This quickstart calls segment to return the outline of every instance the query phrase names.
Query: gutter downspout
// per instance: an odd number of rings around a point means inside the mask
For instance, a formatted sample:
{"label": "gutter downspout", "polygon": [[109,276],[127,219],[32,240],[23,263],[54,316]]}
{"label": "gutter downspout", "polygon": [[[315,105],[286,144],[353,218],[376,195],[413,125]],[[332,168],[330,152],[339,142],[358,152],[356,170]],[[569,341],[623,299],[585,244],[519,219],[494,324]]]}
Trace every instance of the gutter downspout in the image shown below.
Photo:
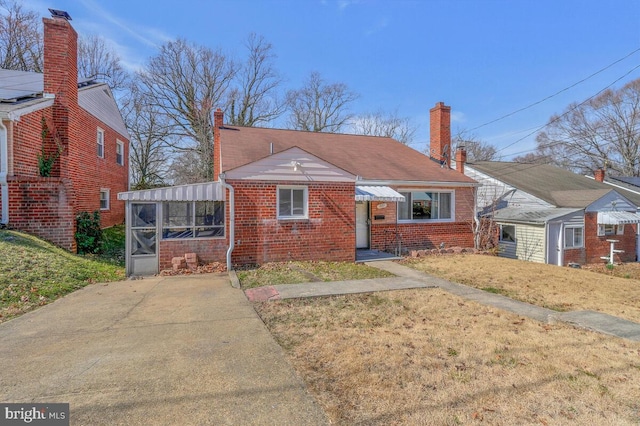
{"label": "gutter downspout", "polygon": [[9,223],[9,195],[7,178],[8,172],[8,141],[7,139],[8,135],[7,128],[0,118],[0,186],[1,208],[1,214],[0,225],[3,227]]}
{"label": "gutter downspout", "polygon": [[235,201],[234,188],[230,185],[225,182],[225,177],[224,173],[219,173],[219,181],[223,187],[229,190],[229,217],[229,247],[226,254],[227,272],[233,270],[233,266],[231,258],[232,257],[232,253],[235,247]]}

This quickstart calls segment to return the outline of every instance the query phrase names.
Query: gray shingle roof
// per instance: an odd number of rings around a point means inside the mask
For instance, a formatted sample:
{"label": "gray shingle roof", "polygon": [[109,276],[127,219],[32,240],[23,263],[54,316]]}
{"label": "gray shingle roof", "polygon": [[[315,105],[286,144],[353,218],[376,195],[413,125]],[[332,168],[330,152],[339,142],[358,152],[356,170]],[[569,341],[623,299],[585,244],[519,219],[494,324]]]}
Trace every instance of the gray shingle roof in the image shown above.
{"label": "gray shingle roof", "polygon": [[640,195],[599,182],[595,180],[549,164],[530,164],[524,163],[483,161],[468,164],[468,166],[520,190],[528,193],[558,207],[577,208],[583,208],[600,198],[609,191],[614,190],[640,207]]}

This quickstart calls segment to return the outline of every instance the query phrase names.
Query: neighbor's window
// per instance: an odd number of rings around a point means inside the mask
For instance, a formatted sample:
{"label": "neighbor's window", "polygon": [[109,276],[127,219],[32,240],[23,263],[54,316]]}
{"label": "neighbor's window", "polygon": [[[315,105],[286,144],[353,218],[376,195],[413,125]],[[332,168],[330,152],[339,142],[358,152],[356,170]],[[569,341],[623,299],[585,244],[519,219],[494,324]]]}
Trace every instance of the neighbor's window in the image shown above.
{"label": "neighbor's window", "polygon": [[99,158],[104,158],[104,130],[99,128],[97,130],[97,154]]}
{"label": "neighbor's window", "polygon": [[500,236],[499,240],[502,242],[515,242],[516,240],[515,227],[514,225],[500,225]]}
{"label": "neighbor's window", "polygon": [[411,192],[400,192],[405,198],[405,202],[398,202],[398,220],[447,220],[452,219],[453,203],[453,197],[452,192],[435,192],[413,191]]}
{"label": "neighbor's window", "polygon": [[308,217],[308,192],[307,187],[293,186],[279,186],[277,190],[277,213],[278,219],[303,219]]}
{"label": "neighbor's window", "polygon": [[566,227],[564,233],[564,248],[579,248],[583,247],[583,239],[584,229],[581,225],[580,227],[575,226],[573,227]]}
{"label": "neighbor's window", "polygon": [[195,202],[167,202],[163,203],[163,230],[162,234],[164,239],[202,238],[219,237],[224,237],[224,202],[218,201],[197,201]]}
{"label": "neighbor's window", "polygon": [[601,224],[598,224],[598,236],[619,235],[623,235],[624,233],[624,225]]}
{"label": "neighbor's window", "polygon": [[116,144],[116,163],[119,165],[124,165],[124,144],[123,142],[118,140]]}
{"label": "neighbor's window", "polygon": [[101,189],[100,192],[100,210],[109,210],[109,198],[110,190],[108,189]]}

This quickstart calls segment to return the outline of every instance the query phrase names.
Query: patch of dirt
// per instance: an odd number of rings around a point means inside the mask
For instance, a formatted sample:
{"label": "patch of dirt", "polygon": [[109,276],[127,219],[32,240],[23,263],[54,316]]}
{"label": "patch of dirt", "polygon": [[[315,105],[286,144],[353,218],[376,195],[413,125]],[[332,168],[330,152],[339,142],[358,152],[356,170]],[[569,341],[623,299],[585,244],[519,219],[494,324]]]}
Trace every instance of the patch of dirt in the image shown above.
{"label": "patch of dirt", "polygon": [[191,275],[192,274],[215,273],[219,273],[226,272],[226,265],[222,263],[216,262],[200,265],[194,270],[187,268],[183,269],[179,269],[175,271],[171,269],[162,270],[158,275],[162,276]]}

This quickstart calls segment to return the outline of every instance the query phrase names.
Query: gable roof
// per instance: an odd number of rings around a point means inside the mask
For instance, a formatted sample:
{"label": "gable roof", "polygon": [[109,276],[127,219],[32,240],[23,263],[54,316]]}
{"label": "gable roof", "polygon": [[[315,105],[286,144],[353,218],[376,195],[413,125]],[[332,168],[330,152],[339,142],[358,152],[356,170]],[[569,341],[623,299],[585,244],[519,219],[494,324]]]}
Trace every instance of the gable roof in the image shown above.
{"label": "gable roof", "polygon": [[[27,113],[32,111],[39,106],[44,107],[53,102],[51,97],[44,97],[44,75],[40,73],[0,69],[0,112],[10,116],[12,112],[23,110]],[[79,81],[78,100],[79,106],[123,136],[129,138],[128,132],[113,96],[107,84],[87,79]],[[18,117],[23,114],[18,113]]]}
{"label": "gable roof", "polygon": [[[481,161],[483,162],[468,163],[467,166],[518,189],[533,195],[557,207],[576,208],[584,208],[602,197],[609,192],[613,190],[611,186],[561,168],[547,164],[535,164],[492,161]],[[617,192],[627,198],[636,205],[640,207],[640,196],[619,188]]]}
{"label": "gable roof", "polygon": [[377,181],[406,181],[476,185],[474,180],[457,171],[442,167],[423,154],[391,138],[345,134],[325,133],[250,127],[222,126],[220,130],[221,170],[224,172],[258,160],[270,155],[272,145],[274,154],[295,146],[364,180]]}

